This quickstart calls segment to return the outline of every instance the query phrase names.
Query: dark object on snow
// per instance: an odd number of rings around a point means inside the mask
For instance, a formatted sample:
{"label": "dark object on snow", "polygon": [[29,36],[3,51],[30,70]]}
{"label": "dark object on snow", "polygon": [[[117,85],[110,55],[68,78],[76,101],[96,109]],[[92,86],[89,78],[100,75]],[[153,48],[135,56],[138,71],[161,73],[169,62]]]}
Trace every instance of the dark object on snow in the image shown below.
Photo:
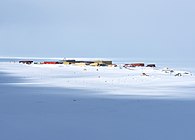
{"label": "dark object on snow", "polygon": [[106,64],[100,64],[98,65],[104,67],[105,66],[109,66]]}
{"label": "dark object on snow", "polygon": [[63,63],[64,62],[76,63],[75,62],[77,61],[75,60],[61,60],[59,61]]}
{"label": "dark object on snow", "polygon": [[150,76],[145,73],[142,73],[142,76]]}
{"label": "dark object on snow", "polygon": [[162,70],[163,72],[172,74],[174,71],[175,70],[165,69],[167,70]]}
{"label": "dark object on snow", "polygon": [[77,61],[75,60],[66,60],[63,62],[67,62],[74,63]]}
{"label": "dark object on snow", "polygon": [[32,61],[19,61],[19,63],[26,64],[32,64],[34,62]]}
{"label": "dark object on snow", "polygon": [[182,74],[180,73],[178,73],[174,76],[182,76]]}
{"label": "dark object on snow", "polygon": [[154,64],[149,64],[145,67],[156,67],[156,65]]}

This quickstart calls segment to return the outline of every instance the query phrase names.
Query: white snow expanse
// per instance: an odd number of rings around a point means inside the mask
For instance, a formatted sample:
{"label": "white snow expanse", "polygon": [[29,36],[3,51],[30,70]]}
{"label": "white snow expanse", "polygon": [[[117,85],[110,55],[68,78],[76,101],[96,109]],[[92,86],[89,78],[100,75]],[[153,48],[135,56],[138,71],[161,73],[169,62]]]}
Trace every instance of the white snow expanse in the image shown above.
{"label": "white snow expanse", "polygon": [[[101,67],[81,66],[65,65],[59,64],[61,65],[40,65],[34,64],[30,65],[26,65],[15,63],[1,63],[0,66],[2,72],[6,72],[13,76],[17,76],[23,78],[28,81],[24,83],[16,83],[19,84],[29,84],[33,86],[56,87],[76,89],[84,89],[96,91],[96,94],[101,95],[121,96],[130,97],[137,96],[144,97],[149,96],[153,98],[191,98],[195,97],[194,90],[195,80],[195,76],[191,73],[187,71],[182,71],[176,70],[172,73],[169,72],[170,70],[166,68],[153,68],[145,67],[129,68],[129,69],[121,67]],[[142,73],[145,73],[149,76],[143,76]],[[183,76],[174,76],[179,73]]]}
{"label": "white snow expanse", "polygon": [[[114,68],[104,67],[84,67],[60,65],[25,65],[16,63],[0,62],[0,140],[131,140],[171,140],[175,139],[180,140],[195,140],[195,108],[195,85],[195,78],[194,74],[187,71],[174,70],[174,73],[165,73],[166,68],[131,68],[131,70],[118,67]],[[183,76],[173,76],[180,72]],[[142,76],[142,73],[145,73],[149,76]]]}

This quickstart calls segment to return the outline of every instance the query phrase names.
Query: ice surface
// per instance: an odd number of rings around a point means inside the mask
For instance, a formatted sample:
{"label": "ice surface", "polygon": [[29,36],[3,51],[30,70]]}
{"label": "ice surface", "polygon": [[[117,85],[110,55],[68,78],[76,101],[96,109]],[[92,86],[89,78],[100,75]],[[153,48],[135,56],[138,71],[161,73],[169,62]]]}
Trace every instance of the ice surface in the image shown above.
{"label": "ice surface", "polygon": [[[195,112],[194,108],[195,104],[194,97],[194,76],[186,75],[179,77],[165,73],[158,69],[147,68],[147,69],[138,68],[131,70],[116,68],[101,68],[89,67],[62,66],[54,65],[25,65],[14,63],[0,63],[0,140],[84,140],[141,140],[145,139],[152,140],[171,140],[175,139],[180,140],[195,140],[194,132],[195,128]],[[147,73],[150,76],[140,76],[143,72]],[[182,73],[185,71],[178,71]]]}
{"label": "ice surface", "polygon": [[[147,96],[165,98],[195,98],[195,76],[187,71],[175,70],[172,74],[169,69],[165,68],[145,68],[147,67],[129,68],[129,69],[118,67],[98,67],[84,66],[84,67],[68,65],[35,65],[37,64],[30,65],[26,65],[15,63],[0,63],[1,71],[16,76],[23,78],[27,80],[29,84],[38,86],[49,87],[55,87],[77,89],[81,89],[92,90],[97,92],[96,94],[115,96],[125,96],[125,98],[128,96],[143,96],[143,97]],[[149,76],[142,76],[144,72]],[[179,73],[183,76],[174,76]]]}

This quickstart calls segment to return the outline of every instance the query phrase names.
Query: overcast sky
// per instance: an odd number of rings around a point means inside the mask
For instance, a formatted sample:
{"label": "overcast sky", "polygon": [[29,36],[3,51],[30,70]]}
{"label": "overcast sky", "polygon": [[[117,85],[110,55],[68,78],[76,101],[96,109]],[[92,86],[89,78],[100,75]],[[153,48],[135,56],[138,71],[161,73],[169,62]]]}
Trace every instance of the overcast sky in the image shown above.
{"label": "overcast sky", "polygon": [[111,0],[29,0],[0,0],[0,56],[13,56],[66,57],[145,57],[156,58],[160,57],[177,58],[194,58],[195,46],[195,0],[189,0]]}

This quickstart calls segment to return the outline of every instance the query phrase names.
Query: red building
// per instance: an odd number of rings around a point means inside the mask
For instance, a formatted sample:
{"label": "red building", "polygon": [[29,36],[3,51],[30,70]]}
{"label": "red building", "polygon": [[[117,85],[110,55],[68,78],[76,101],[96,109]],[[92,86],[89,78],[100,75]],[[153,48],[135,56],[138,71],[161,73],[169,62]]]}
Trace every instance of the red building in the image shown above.
{"label": "red building", "polygon": [[48,61],[44,61],[46,62],[43,62],[43,64],[59,64],[59,62]]}
{"label": "red building", "polygon": [[143,63],[134,63],[129,65],[131,66],[129,67],[144,67],[146,65]]}
{"label": "red building", "polygon": [[125,64],[124,67],[144,67],[146,65],[143,63],[134,63],[130,64]]}

